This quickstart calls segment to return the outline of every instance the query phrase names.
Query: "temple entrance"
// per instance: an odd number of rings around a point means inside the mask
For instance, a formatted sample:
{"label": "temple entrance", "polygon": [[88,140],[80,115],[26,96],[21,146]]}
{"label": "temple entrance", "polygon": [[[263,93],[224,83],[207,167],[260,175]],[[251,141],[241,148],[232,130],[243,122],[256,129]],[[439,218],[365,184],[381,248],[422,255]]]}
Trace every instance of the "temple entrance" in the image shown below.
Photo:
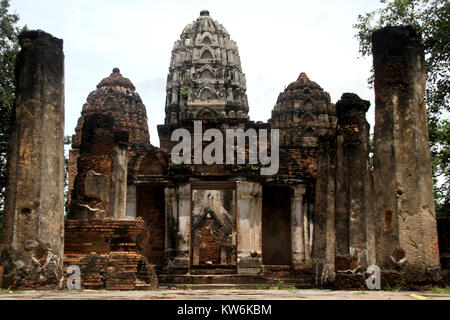
{"label": "temple entrance", "polygon": [[221,190],[207,189],[202,188],[198,189],[194,187],[192,191],[192,207],[191,230],[191,269],[197,270],[220,269],[229,269],[236,267],[236,236],[235,205],[236,201],[234,189]]}
{"label": "temple entrance", "polygon": [[290,188],[287,186],[263,186],[263,193],[262,218],[262,253],[264,265],[291,265],[291,203]]}

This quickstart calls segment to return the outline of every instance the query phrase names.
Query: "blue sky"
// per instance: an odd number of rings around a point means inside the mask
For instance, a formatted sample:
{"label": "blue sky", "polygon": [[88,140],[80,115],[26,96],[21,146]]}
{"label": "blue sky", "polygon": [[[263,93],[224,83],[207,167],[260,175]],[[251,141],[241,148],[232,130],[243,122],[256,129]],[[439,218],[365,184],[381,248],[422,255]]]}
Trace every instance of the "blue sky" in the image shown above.
{"label": "blue sky", "polygon": [[152,145],[160,145],[155,125],[164,123],[165,88],[172,47],[186,25],[197,19],[201,10],[206,9],[210,11],[210,16],[224,26],[238,45],[243,70],[246,75],[251,121],[267,121],[279,94],[303,72],[329,92],[333,103],[337,102],[344,92],[354,92],[364,99],[372,101],[367,118],[373,127],[374,93],[367,85],[367,79],[370,75],[371,59],[358,59],[358,44],[353,27],[358,15],[372,10],[380,6],[379,0],[350,1],[346,0],[247,1],[223,0],[219,1],[131,0],[126,1],[110,0],[11,0],[11,11],[19,13],[21,25],[26,24],[29,29],[40,29],[64,40],[66,92],[66,134],[73,134],[80,113],[88,95],[102,79],[109,75],[114,67],[119,67],[122,74],[133,82],[146,105]]}

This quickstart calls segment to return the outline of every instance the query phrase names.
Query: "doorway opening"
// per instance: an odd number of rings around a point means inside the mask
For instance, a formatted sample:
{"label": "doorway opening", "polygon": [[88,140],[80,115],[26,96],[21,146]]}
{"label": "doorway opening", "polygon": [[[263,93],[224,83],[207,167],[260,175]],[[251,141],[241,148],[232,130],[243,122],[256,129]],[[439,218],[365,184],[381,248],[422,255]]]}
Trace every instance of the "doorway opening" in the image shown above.
{"label": "doorway opening", "polygon": [[291,266],[291,196],[289,186],[263,186],[262,225],[262,246],[263,264],[270,266]]}

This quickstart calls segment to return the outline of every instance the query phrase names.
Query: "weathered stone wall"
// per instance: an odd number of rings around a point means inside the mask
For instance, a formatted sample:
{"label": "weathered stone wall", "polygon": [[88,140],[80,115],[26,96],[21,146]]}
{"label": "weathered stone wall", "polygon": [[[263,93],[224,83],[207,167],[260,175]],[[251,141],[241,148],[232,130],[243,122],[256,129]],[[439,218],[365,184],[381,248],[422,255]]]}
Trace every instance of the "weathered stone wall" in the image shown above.
{"label": "weathered stone wall", "polygon": [[77,159],[77,175],[74,181],[74,186],[71,192],[72,199],[68,215],[70,219],[91,219],[95,220],[107,218],[124,219],[126,210],[127,171],[128,153],[128,133],[123,131],[114,131],[114,121],[112,117],[100,114],[93,114],[86,117],[83,125],[82,138]]}
{"label": "weathered stone wall", "polygon": [[129,79],[123,77],[118,68],[114,68],[112,74],[108,77],[104,79],[97,85],[97,89],[90,93],[84,105],[73,136],[72,145],[69,155],[69,163],[68,167],[69,175],[68,179],[69,195],[68,203],[71,204],[74,182],[78,172],[77,162],[80,151],[81,144],[83,140],[82,133],[85,122],[89,116],[99,114],[113,118],[113,128],[109,130],[117,132],[127,132],[129,137],[129,148],[127,157],[131,160],[127,163],[129,173],[133,176],[136,171],[136,162],[131,159],[138,158],[149,149],[153,149],[150,144],[147,119],[146,109],[139,95],[135,90],[134,86]]}
{"label": "weathered stone wall", "polygon": [[374,182],[376,241],[376,264],[381,267],[386,277],[392,276],[411,283],[427,283],[438,279],[440,266],[431,167],[430,152],[424,94],[426,79],[424,52],[420,35],[411,27],[386,27],[372,34],[375,77],[375,95],[376,99],[374,145]]}
{"label": "weathered stone wall", "polygon": [[82,139],[79,150],[79,155],[77,161],[77,174],[74,181],[74,187],[71,191],[72,199],[68,215],[69,219],[91,219],[96,220],[105,218],[108,213],[110,197],[110,178],[112,170],[112,156],[114,145],[114,135],[113,128],[114,122],[112,117],[99,114],[94,114],[87,117],[84,121]]}
{"label": "weathered stone wall", "polygon": [[217,267],[227,265],[229,266],[236,265],[236,244],[235,203],[234,190],[193,190],[192,227],[191,225],[192,243],[192,266],[206,265]]}
{"label": "weathered stone wall", "polygon": [[64,64],[63,41],[39,30],[23,32],[18,36],[21,49],[17,59],[16,78],[16,98],[14,112],[14,123],[12,127],[8,167],[8,182],[6,192],[4,220],[4,242],[7,246],[2,255],[4,270],[3,286],[11,286],[17,288],[58,287],[62,274],[64,201],[64,153],[63,149],[64,127]]}

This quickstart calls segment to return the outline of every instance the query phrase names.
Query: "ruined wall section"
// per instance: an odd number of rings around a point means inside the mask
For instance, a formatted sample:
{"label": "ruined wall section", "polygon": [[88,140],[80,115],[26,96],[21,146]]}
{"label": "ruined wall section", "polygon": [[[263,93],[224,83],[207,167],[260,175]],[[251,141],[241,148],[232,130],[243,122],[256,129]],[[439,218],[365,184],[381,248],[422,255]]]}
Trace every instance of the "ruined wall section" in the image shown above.
{"label": "ruined wall section", "polygon": [[74,180],[74,187],[71,191],[72,200],[68,215],[69,219],[81,220],[85,219],[100,220],[109,217],[119,219],[124,217],[125,209],[127,177],[126,171],[127,169],[128,133],[123,131],[114,131],[114,121],[112,117],[100,114],[93,114],[86,117],[83,124],[81,141],[77,163],[77,175]]}
{"label": "ruined wall section", "polygon": [[[149,149],[154,149],[150,144],[150,140],[147,121],[148,122],[145,106],[142,101],[134,86],[128,78],[123,77],[118,68],[114,68],[110,76],[104,79],[97,85],[97,89],[90,93],[84,105],[72,139],[72,148],[69,154],[69,205],[71,202],[75,178],[78,174],[76,162],[80,154],[80,150],[83,139],[82,134],[82,129],[87,117],[95,114],[99,114],[109,116],[113,119],[113,126],[112,130],[117,132],[124,131],[128,133],[129,137],[129,143],[128,158],[132,158],[137,156]],[[131,177],[136,171],[135,162],[129,160],[128,165],[128,171],[131,172]]]}
{"label": "ruined wall section", "polygon": [[151,238],[145,222],[141,218],[133,221],[102,220],[80,221],[71,220],[67,221],[65,227],[66,231],[64,261],[65,281],[71,274],[67,269],[73,265],[79,266],[81,273],[81,288],[95,290],[149,290],[156,289],[158,284],[155,265],[149,263],[148,259],[143,255],[144,245]]}

